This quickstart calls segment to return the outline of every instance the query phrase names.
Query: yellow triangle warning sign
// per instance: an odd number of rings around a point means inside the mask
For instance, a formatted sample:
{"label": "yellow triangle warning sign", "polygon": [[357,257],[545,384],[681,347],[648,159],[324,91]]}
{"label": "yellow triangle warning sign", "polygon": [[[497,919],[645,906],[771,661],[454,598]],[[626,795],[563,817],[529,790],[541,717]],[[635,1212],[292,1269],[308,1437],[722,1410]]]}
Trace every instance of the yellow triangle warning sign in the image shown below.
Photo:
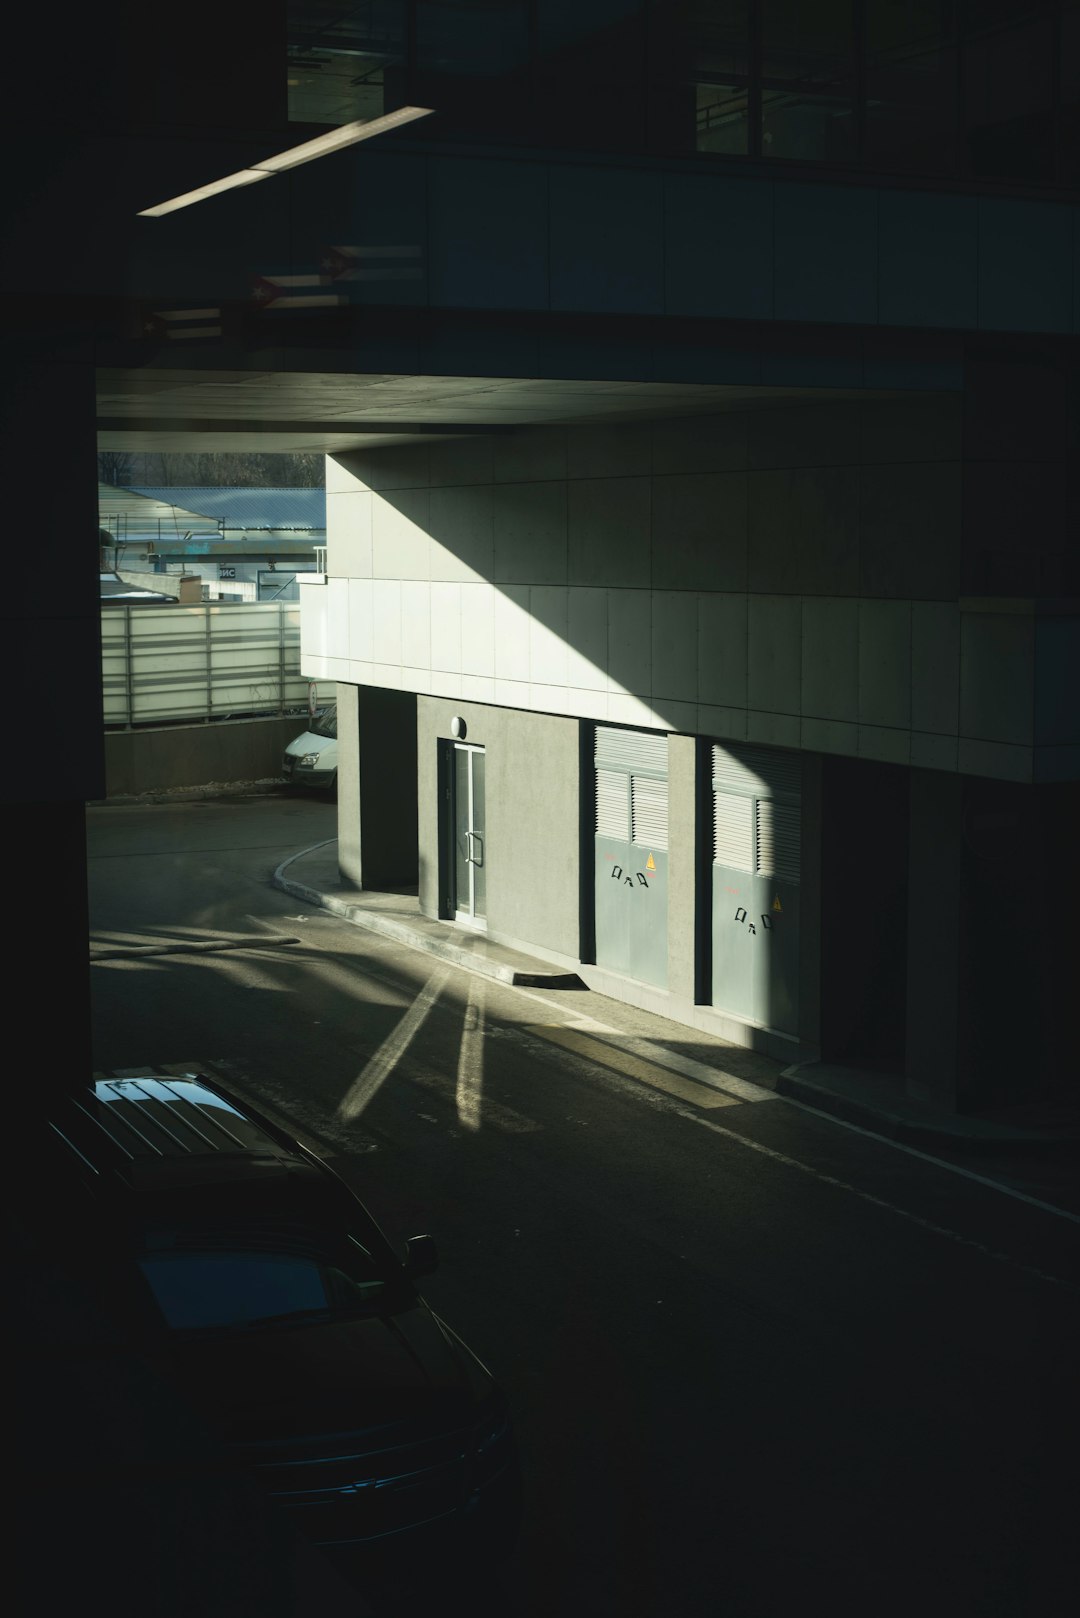
{"label": "yellow triangle warning sign", "polygon": [[650,853],[646,863],[646,869],[652,872],[654,872],[656,868],[654,859],[652,853]]}
{"label": "yellow triangle warning sign", "polygon": [[771,908],[775,912],[782,912],[782,907],[779,895],[775,895]]}

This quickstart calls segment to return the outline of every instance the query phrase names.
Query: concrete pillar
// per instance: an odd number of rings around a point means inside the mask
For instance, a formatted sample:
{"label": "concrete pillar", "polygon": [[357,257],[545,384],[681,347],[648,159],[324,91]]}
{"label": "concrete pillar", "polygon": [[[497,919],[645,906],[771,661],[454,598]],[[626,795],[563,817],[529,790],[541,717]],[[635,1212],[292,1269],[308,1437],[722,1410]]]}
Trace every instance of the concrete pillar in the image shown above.
{"label": "concrete pillar", "polygon": [[[11,355],[5,373],[2,407],[4,444],[11,472],[6,489],[7,530],[29,555],[64,560],[49,567],[47,587],[8,587],[0,613],[9,672],[24,712],[49,744],[37,759],[10,758],[3,789],[3,834],[12,877],[12,943],[5,964],[5,996],[10,1007],[40,1007],[49,1024],[47,1056],[41,1087],[84,1084],[92,1072],[85,804],[105,796],[101,669],[94,371],[92,363],[50,361],[27,352]],[[36,1084],[13,1084],[9,1098],[16,1108],[31,1104]]]}
{"label": "concrete pillar", "polygon": [[418,874],[416,700],[414,694],[364,686],[338,685],[338,861],[342,879],[356,888],[406,887],[416,882]]}
{"label": "concrete pillar", "polygon": [[913,1098],[932,1102],[953,1113],[960,1109],[962,1078],[960,1052],[962,974],[963,852],[964,781],[959,775],[912,769],[910,780],[908,940],[906,1039],[906,1090]]}

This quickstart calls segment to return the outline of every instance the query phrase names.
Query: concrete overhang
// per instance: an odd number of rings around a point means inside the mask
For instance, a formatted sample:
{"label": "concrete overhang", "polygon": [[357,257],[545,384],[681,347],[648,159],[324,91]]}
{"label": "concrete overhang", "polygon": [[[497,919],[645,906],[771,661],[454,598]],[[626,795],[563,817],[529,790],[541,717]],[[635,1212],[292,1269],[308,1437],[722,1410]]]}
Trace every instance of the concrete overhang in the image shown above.
{"label": "concrete overhang", "polygon": [[283,371],[114,368],[97,372],[98,443],[102,450],[261,453],[329,453],[443,437],[510,431],[519,427],[606,424],[669,417],[692,417],[806,401],[911,397],[892,390],[752,386],[739,384]]}

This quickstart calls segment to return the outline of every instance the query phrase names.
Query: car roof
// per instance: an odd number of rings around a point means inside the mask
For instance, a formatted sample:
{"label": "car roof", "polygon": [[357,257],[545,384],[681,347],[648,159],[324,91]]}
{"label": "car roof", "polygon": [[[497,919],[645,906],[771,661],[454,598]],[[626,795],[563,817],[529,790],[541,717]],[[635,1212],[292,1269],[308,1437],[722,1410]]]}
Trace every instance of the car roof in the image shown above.
{"label": "car roof", "polygon": [[54,1126],[65,1135],[69,1127],[91,1150],[91,1163],[98,1156],[114,1161],[136,1162],[239,1154],[299,1156],[299,1147],[261,1120],[257,1120],[199,1075],[167,1076],[149,1071],[124,1077],[95,1079],[89,1086],[66,1097],[67,1105],[56,1109]]}
{"label": "car roof", "polygon": [[54,1140],[64,1143],[82,1166],[84,1184],[137,1229],[158,1221],[220,1225],[222,1231],[259,1225],[280,1231],[353,1228],[384,1249],[386,1240],[366,1208],[325,1164],[285,1133],[197,1073],[173,1077],[150,1071],[101,1079],[57,1099],[49,1117]]}

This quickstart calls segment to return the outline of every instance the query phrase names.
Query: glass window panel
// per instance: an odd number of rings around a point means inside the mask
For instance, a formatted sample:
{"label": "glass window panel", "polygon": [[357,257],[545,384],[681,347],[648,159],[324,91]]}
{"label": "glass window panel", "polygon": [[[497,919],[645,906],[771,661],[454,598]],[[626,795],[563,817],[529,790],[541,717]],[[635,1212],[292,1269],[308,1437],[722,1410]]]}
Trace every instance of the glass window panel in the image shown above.
{"label": "glass window panel", "polygon": [[454,752],[455,881],[456,885],[456,906],[459,911],[469,911],[471,903],[470,850],[470,771],[468,750],[457,747]]}
{"label": "glass window panel", "polygon": [[353,0],[349,3],[328,3],[324,0],[289,0],[287,11],[288,118],[293,122],[338,125],[360,119],[374,118],[405,103],[406,0]]}
{"label": "glass window panel", "polygon": [[738,155],[747,153],[749,126],[748,89],[745,85],[697,83],[696,88],[696,151],[713,152]]}
{"label": "glass window panel", "polygon": [[857,151],[853,96],[826,96],[767,87],[762,93],[762,151],[764,156],[848,165],[856,160]]}
{"label": "glass window panel", "polygon": [[854,161],[857,155],[854,97],[855,35],[853,0],[761,0],[762,79],[762,153],[766,156],[844,164]]}
{"label": "glass window panel", "polygon": [[748,0],[675,0],[653,0],[650,10],[649,70],[650,74],[650,145],[659,149],[746,154],[749,132],[750,18]]}

